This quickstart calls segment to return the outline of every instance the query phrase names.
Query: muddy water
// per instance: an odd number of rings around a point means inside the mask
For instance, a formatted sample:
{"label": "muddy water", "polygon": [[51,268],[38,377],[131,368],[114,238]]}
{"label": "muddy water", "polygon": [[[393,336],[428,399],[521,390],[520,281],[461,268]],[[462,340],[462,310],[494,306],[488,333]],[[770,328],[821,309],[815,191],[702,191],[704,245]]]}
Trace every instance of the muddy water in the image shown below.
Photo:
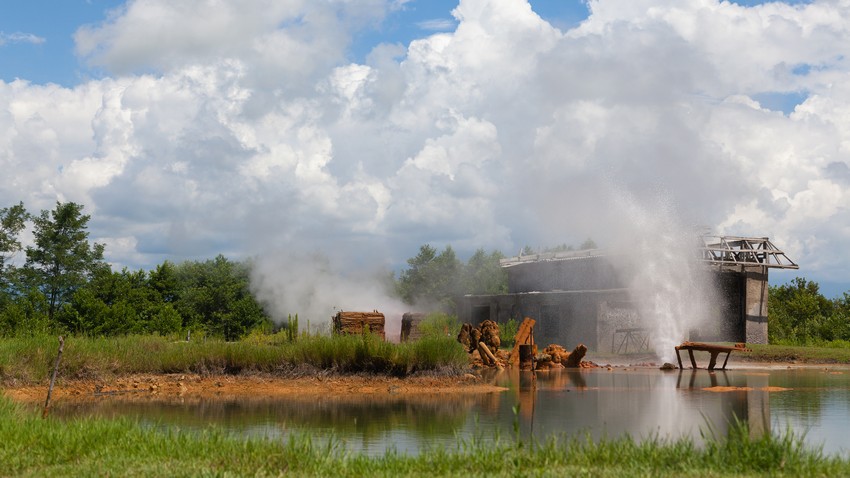
{"label": "muddy water", "polygon": [[747,420],[752,434],[790,430],[806,434],[806,443],[813,447],[820,446],[827,452],[850,456],[845,434],[850,427],[850,369],[740,370],[710,373],[704,370],[663,372],[655,369],[612,369],[573,371],[517,372],[486,376],[486,380],[510,388],[506,392],[477,395],[399,395],[291,398],[270,400],[260,397],[235,401],[203,400],[161,402],[120,400],[105,398],[82,404],[56,405],[53,416],[70,417],[86,415],[131,417],[148,426],[198,433],[212,426],[238,436],[262,436],[281,440],[302,430],[320,438],[333,437],[342,440],[348,449],[377,455],[391,448],[412,454],[426,447],[456,447],[458,438],[471,439],[511,438],[517,429],[524,438],[532,436],[542,439],[554,434],[589,434],[595,438],[629,435],[640,439],[655,436],[666,438],[690,437],[699,443],[702,433],[724,434],[733,420]]}

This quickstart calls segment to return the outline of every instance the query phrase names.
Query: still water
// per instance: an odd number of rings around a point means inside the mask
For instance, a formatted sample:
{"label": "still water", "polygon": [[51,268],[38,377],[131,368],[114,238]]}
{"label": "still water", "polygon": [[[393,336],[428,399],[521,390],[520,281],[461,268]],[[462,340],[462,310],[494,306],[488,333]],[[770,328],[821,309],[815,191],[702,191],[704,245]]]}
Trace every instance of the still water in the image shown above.
{"label": "still water", "polygon": [[106,398],[84,404],[56,406],[52,415],[68,417],[87,415],[132,417],[147,426],[197,432],[214,427],[239,436],[262,436],[280,440],[304,430],[318,437],[332,437],[342,440],[348,449],[374,455],[392,449],[413,454],[426,447],[456,447],[459,438],[488,440],[498,436],[510,438],[518,424],[521,436],[542,439],[552,435],[589,434],[595,438],[629,435],[639,439],[654,436],[669,438],[690,437],[700,443],[701,431],[723,435],[734,420],[747,420],[752,434],[790,430],[806,436],[806,443],[813,447],[822,446],[827,453],[850,456],[846,434],[850,427],[850,369],[764,369],[709,372],[705,370],[663,371],[652,369],[557,370],[543,373],[508,371],[484,379],[509,389],[503,392],[474,395],[460,394],[444,395],[328,396],[279,399],[199,400],[180,402],[130,402]]}

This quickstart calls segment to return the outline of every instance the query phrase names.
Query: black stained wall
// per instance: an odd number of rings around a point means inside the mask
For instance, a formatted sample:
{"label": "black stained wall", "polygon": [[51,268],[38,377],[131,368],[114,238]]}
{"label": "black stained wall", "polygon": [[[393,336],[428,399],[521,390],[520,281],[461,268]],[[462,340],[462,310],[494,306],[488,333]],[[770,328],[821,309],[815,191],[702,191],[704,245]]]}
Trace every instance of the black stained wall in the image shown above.
{"label": "black stained wall", "polygon": [[515,265],[507,268],[509,293],[517,293],[543,291],[579,291],[617,289],[623,287],[620,278],[608,258],[602,257],[585,257],[572,259],[532,262]]}

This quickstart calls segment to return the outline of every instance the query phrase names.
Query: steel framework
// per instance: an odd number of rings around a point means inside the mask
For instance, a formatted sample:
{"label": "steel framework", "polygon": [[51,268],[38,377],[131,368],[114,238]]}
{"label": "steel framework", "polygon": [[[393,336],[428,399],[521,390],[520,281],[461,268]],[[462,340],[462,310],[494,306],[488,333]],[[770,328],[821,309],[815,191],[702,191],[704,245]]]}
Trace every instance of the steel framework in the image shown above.
{"label": "steel framework", "polygon": [[703,245],[700,249],[701,255],[701,261],[722,267],[731,266],[747,267],[756,266],[784,269],[799,269],[798,265],[791,260],[766,237],[756,238],[750,237],[720,236],[702,235]]}

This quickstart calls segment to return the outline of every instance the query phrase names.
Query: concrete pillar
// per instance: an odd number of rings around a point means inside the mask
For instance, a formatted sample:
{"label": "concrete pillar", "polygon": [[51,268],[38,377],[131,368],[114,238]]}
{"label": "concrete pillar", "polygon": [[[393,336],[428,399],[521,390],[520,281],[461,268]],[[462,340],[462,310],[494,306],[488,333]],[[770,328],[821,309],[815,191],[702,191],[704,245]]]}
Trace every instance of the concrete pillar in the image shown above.
{"label": "concrete pillar", "polygon": [[768,277],[767,268],[763,267],[758,267],[745,271],[744,309],[745,319],[746,343],[766,344],[768,341]]}

